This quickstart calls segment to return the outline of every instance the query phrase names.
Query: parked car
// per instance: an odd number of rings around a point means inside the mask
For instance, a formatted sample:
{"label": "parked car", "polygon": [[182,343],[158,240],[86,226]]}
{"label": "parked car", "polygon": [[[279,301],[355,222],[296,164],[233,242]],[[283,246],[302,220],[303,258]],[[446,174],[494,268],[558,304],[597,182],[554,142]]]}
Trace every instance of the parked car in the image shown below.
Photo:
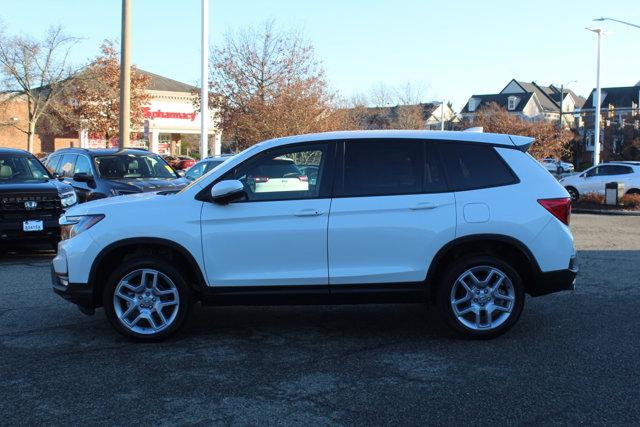
{"label": "parked car", "polygon": [[[538,296],[573,288],[576,271],[574,242],[569,228],[570,200],[567,191],[526,153],[533,140],[528,137],[462,132],[398,131],[362,131],[314,134],[270,140],[247,149],[177,193],[165,193],[99,201],[71,208],[60,220],[66,236],[53,263],[53,290],[89,314],[102,305],[112,326],[126,336],[141,340],[160,340],[179,330],[195,302],[219,305],[243,304],[434,303],[449,326],[466,337],[489,338],[502,334],[515,324],[523,309],[526,294]],[[272,169],[287,168],[299,180],[298,169],[312,158],[318,167],[317,180],[292,189],[289,184],[255,188],[255,177],[269,176]]]}
{"label": "parked car", "polygon": [[188,156],[178,156],[164,155],[163,158],[171,167],[177,171],[181,171],[186,170],[196,164],[196,160]]}
{"label": "parked car", "polygon": [[77,199],[72,187],[55,179],[38,160],[34,155],[22,150],[0,148],[0,249],[12,248],[23,244],[47,244],[56,245],[60,238],[60,227],[58,221],[64,210],[76,204]]}
{"label": "parked car", "polygon": [[190,181],[194,181],[210,171],[221,164],[225,161],[233,157],[233,155],[224,155],[220,156],[216,156],[208,157],[198,162],[193,166],[185,173],[184,177]]}
{"label": "parked car", "polygon": [[549,171],[554,174],[560,175],[566,173],[574,173],[574,165],[571,163],[565,162],[558,159],[552,158],[545,158],[539,162]]}
{"label": "parked car", "polygon": [[604,195],[606,183],[613,182],[619,182],[624,183],[625,194],[640,194],[640,162],[610,162],[589,168],[581,173],[568,176],[563,178],[559,181],[567,190],[573,199],[576,200],[582,195],[586,193],[596,193]]}
{"label": "parked car", "polygon": [[45,163],[50,172],[59,175],[63,180],[74,188],[80,202],[84,202],[107,197],[145,192],[172,190],[176,191],[187,185],[188,181],[178,176],[174,170],[158,155],[139,149],[127,149],[123,150],[111,149],[90,150],[81,148],[70,148],[59,150],[50,155]]}

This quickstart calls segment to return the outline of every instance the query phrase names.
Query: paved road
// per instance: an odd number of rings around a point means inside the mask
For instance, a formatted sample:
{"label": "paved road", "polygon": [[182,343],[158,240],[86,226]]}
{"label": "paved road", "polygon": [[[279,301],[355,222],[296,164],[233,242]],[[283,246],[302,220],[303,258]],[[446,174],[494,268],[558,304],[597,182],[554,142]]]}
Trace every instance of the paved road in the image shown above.
{"label": "paved road", "polygon": [[450,424],[491,422],[500,425],[525,424],[640,424],[640,218],[573,215],[581,271],[578,290],[529,300],[519,324],[507,335],[489,342],[470,342],[453,338],[421,306],[371,306],[244,308],[199,308],[188,331],[173,341],[159,344],[132,344],[111,331],[101,310],[93,317],[84,316],[71,305],[53,295],[49,287],[48,266],[50,255],[11,256],[0,261],[0,424],[176,424],[270,425],[275,424]]}

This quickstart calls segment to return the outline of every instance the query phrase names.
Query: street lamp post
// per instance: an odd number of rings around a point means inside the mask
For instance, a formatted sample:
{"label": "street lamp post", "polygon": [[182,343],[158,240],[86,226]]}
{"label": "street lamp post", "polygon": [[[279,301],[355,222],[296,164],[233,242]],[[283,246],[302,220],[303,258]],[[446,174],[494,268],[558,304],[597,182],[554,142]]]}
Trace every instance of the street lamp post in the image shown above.
{"label": "street lamp post", "polygon": [[130,43],[131,21],[131,0],[122,0],[121,46],[120,73],[120,86],[119,133],[119,149],[123,149],[129,147],[130,137],[130,73],[131,69],[130,58],[131,41]]}
{"label": "street lamp post", "polygon": [[638,25],[620,20],[612,18],[608,18],[602,17],[601,18],[597,18],[593,20],[596,21],[612,21],[620,23],[637,28],[640,28],[640,25]]}
{"label": "street lamp post", "polygon": [[200,147],[201,160],[208,156],[208,129],[209,125],[208,90],[208,64],[209,30],[208,26],[209,4],[209,0],[202,0],[201,11],[201,82],[200,105],[201,126]]}
{"label": "street lamp post", "polygon": [[596,85],[595,113],[594,118],[595,118],[594,135],[594,151],[593,162],[594,166],[600,164],[600,131],[601,109],[601,99],[600,76],[601,39],[604,31],[600,28],[588,28],[586,29],[597,34],[597,62]]}

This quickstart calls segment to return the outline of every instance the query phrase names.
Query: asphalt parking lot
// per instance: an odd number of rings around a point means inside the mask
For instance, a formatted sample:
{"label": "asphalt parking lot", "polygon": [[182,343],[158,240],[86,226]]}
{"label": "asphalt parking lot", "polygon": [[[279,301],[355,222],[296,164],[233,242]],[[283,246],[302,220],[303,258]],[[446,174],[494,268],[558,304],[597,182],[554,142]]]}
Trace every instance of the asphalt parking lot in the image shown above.
{"label": "asphalt parking lot", "polygon": [[452,337],[423,306],[342,306],[336,307],[198,308],[188,330],[172,341],[156,344],[135,344],[121,337],[111,330],[101,310],[89,318],[51,292],[49,281],[50,254],[13,254],[0,259],[0,424],[44,424],[228,424],[233,425],[326,424],[501,424],[639,424],[640,412],[640,217],[573,215],[572,222],[581,268],[577,290],[528,300],[521,321],[506,336],[487,342],[465,341]]}

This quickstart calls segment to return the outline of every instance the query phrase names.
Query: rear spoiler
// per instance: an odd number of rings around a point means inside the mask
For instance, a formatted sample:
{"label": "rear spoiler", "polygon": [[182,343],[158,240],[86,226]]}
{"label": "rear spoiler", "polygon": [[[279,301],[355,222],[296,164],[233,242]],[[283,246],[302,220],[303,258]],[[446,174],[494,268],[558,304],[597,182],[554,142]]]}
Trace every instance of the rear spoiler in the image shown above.
{"label": "rear spoiler", "polygon": [[516,149],[526,153],[534,142],[536,140],[532,137],[520,136],[511,135],[509,136]]}

